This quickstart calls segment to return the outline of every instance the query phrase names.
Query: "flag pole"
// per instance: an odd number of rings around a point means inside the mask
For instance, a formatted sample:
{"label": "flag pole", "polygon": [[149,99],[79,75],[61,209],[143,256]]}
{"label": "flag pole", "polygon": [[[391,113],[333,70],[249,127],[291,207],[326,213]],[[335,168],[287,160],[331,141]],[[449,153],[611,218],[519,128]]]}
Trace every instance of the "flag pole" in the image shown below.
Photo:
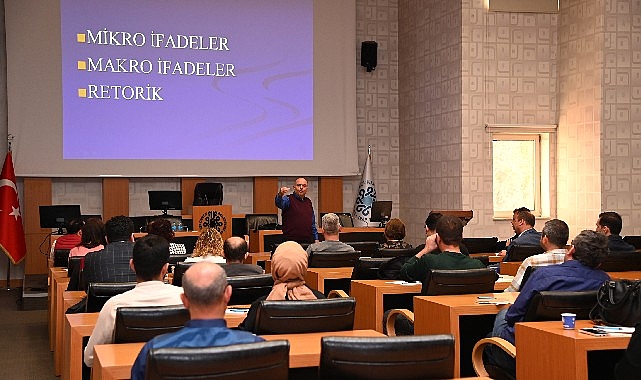
{"label": "flag pole", "polygon": [[[11,291],[12,290],[10,284],[11,267],[12,263],[8,255],[7,257],[7,263],[6,282],[6,286],[5,290],[7,291]],[[8,133],[7,138],[7,144],[8,152],[11,152],[11,146],[14,136]]]}

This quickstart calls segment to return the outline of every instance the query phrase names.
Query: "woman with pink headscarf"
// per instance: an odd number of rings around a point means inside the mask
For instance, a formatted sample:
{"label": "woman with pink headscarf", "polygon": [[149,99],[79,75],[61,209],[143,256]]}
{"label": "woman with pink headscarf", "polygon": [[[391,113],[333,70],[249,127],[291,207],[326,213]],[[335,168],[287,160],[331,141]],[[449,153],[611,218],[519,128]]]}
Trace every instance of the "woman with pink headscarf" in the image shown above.
{"label": "woman with pink headscarf", "polygon": [[272,276],[274,280],[274,285],[269,295],[261,298],[252,303],[246,318],[238,327],[244,330],[250,331],[254,331],[257,310],[261,300],[308,300],[326,298],[323,294],[306,286],[304,278],[307,271],[308,255],[301,245],[293,241],[288,241],[279,245],[272,256]]}

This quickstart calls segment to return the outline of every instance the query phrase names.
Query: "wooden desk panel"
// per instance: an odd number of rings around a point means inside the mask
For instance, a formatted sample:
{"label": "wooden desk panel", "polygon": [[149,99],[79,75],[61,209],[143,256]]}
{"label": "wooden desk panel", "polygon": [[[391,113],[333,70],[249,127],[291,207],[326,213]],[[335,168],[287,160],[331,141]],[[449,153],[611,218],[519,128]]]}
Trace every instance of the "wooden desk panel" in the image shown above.
{"label": "wooden desk panel", "polygon": [[[265,340],[277,340],[284,339],[290,341],[290,368],[312,367],[320,365],[320,339],[325,336],[354,336],[367,337],[384,336],[383,334],[372,330],[351,330],[346,331],[318,333],[298,334],[268,335],[262,336]],[[144,343],[129,343],[125,344],[95,345],[95,360],[92,372],[92,379],[108,380],[123,379],[129,379],[132,366]]]}
{"label": "wooden desk panel", "polygon": [[[64,343],[63,368],[62,375],[64,380],[82,380],[83,338],[90,336],[97,320],[99,313],[95,313],[83,313],[66,315],[66,319],[64,331]],[[225,314],[226,325],[231,328],[236,327],[245,319],[247,313],[229,312]]]}
{"label": "wooden desk panel", "polygon": [[522,262],[501,262],[500,265],[500,273],[503,274],[508,275],[515,276]]}
{"label": "wooden desk panel", "polygon": [[[454,374],[456,378],[460,376],[461,361],[460,354],[461,349],[460,336],[460,327],[459,320],[461,315],[472,315],[497,314],[500,310],[510,306],[508,305],[478,304],[478,294],[466,294],[461,295],[421,296],[414,297],[414,313],[415,317],[414,326],[415,335],[430,334],[452,334],[455,338],[455,369]],[[518,295],[517,291],[504,293],[489,293],[485,295],[513,303]]]}
{"label": "wooden desk panel", "polygon": [[389,280],[352,280],[350,295],[356,299],[356,305],[354,325],[354,329],[372,329],[382,333],[382,320],[384,312],[383,301],[384,294],[406,294],[411,293],[420,295],[422,284],[418,283],[404,285],[400,284],[395,284]]}
{"label": "wooden desk panel", "polygon": [[641,280],[641,271],[626,271],[624,272],[607,272],[611,279],[616,280],[623,279],[634,280],[636,281]]}
{"label": "wooden desk panel", "polygon": [[56,335],[54,349],[54,368],[56,376],[60,376],[62,372],[63,362],[63,350],[64,352],[63,339],[64,335],[63,331],[65,323],[65,312],[68,308],[81,300],[86,295],[84,291],[66,291],[66,283],[59,284],[57,305],[56,309],[55,324]]}
{"label": "wooden desk panel", "polygon": [[615,336],[595,337],[577,332],[579,328],[590,327],[594,324],[590,321],[577,321],[575,330],[564,330],[560,321],[552,321],[550,322],[529,322],[516,324],[517,374],[518,380],[543,379],[553,380],[557,379],[562,380],[573,379],[582,380],[588,378],[588,364],[587,355],[588,351],[619,349],[625,349],[630,341],[630,336]]}
{"label": "wooden desk panel", "polygon": [[271,253],[269,252],[249,252],[247,256],[244,261],[245,264],[251,264],[258,265],[259,260],[260,261],[265,261],[270,259],[271,257]]}
{"label": "wooden desk panel", "polygon": [[69,277],[66,268],[54,267],[49,270],[48,307],[48,325],[49,333],[50,351],[54,351],[55,341],[55,330],[56,308],[56,304],[58,283],[69,283]]}
{"label": "wooden desk panel", "polygon": [[325,293],[325,285],[324,283],[326,279],[347,279],[351,278],[353,267],[338,267],[336,268],[308,268],[306,273],[305,278],[306,285],[313,289],[317,290],[322,293]]}

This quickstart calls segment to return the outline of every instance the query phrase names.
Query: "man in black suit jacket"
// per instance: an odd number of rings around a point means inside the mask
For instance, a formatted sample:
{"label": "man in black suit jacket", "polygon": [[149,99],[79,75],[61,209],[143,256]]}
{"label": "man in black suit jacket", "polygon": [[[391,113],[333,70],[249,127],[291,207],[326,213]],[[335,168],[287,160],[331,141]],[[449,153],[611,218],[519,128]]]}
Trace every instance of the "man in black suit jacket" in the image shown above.
{"label": "man in black suit jacket", "polygon": [[134,226],[132,220],[125,216],[115,216],[105,223],[107,244],[103,250],[88,253],[85,257],[83,273],[83,281],[86,290],[90,282],[107,282],[111,283],[132,282],[136,282],[136,275],[131,269],[129,263],[132,257],[133,245],[133,234]]}
{"label": "man in black suit jacket", "polygon": [[264,270],[259,266],[251,264],[244,264],[243,262],[248,253],[247,243],[243,238],[237,237],[233,237],[226,239],[223,246],[224,254],[226,261],[226,265],[224,265],[224,269],[228,277],[250,275],[263,274]]}

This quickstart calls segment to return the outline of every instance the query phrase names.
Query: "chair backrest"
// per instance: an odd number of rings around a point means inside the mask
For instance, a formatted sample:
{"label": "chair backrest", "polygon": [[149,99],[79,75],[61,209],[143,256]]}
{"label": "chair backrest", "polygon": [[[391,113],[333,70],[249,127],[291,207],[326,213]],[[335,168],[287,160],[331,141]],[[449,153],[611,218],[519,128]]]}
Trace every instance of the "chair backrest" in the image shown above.
{"label": "chair backrest", "polygon": [[395,379],[399,380],[408,379],[454,378],[454,337],[450,335],[419,335],[415,336],[379,337],[321,337],[321,354],[319,371],[320,379]]}
{"label": "chair backrest", "polygon": [[534,255],[540,254],[545,252],[543,248],[539,245],[515,245],[511,250],[508,257],[508,261],[513,262],[523,261],[527,258]]}
{"label": "chair backrest", "polygon": [[310,257],[308,265],[309,268],[326,268],[349,267],[353,267],[360,256],[360,251],[353,251],[351,252],[321,252],[313,253]]}
{"label": "chair backrest", "polygon": [[527,322],[542,321],[559,320],[562,312],[576,313],[576,319],[589,319],[590,310],[594,307],[597,302],[597,290],[589,291],[547,291],[535,292],[529,303],[524,319]]}
{"label": "chair backrest", "polygon": [[245,214],[246,234],[249,234],[249,231],[253,230],[268,229],[276,229],[278,222],[278,218],[277,214]]}
{"label": "chair backrest", "polygon": [[261,301],[257,313],[254,333],[259,335],[264,334],[285,334],[353,330],[354,316],[356,302],[353,297],[348,298],[339,298],[299,301]]}
{"label": "chair backrest", "polygon": [[422,295],[441,295],[489,293],[494,292],[494,282],[498,279],[498,275],[494,269],[490,268],[483,268],[481,269],[443,270],[430,270],[422,284]]}
{"label": "chair backrest", "polygon": [[170,266],[176,266],[178,262],[183,262],[191,255],[170,255],[169,258],[168,262]]}
{"label": "chair backrest", "polygon": [[68,271],[69,281],[67,289],[68,291],[72,291],[85,290],[83,286],[84,282],[82,279],[82,270],[81,268],[84,261],[84,256],[75,256],[69,258],[68,267]]}
{"label": "chair backrest", "polygon": [[525,271],[523,275],[519,289],[519,290],[522,289],[525,284],[536,269],[537,267],[532,266],[528,266]]}
{"label": "chair backrest", "polygon": [[379,257],[378,251],[379,243],[375,241],[362,241],[360,242],[350,242],[346,243],[354,248],[355,250],[360,251],[362,256]]}
{"label": "chair backrest", "polygon": [[191,348],[165,348],[151,349],[147,357],[145,380],[153,380],[207,379],[230,380],[240,379],[283,380],[288,379],[289,365],[289,342],[285,340],[270,341],[232,345],[217,347]]}
{"label": "chair backrest", "polygon": [[641,253],[635,252],[619,252],[615,253],[611,253],[602,261],[599,268],[607,272],[633,271],[637,271],[641,270]]}
{"label": "chair backrest", "polygon": [[178,262],[175,266],[173,272],[173,280],[172,285],[182,287],[182,276],[183,278],[185,271],[192,265],[196,263],[194,262]]}
{"label": "chair backrest", "polygon": [[70,250],[68,249],[55,249],[53,255],[53,267],[68,267],[69,256]]}
{"label": "chair backrest", "polygon": [[352,242],[375,241],[379,243],[382,243],[386,241],[386,239],[383,231],[378,229],[372,229],[372,231],[356,231],[347,233],[347,232],[340,233],[339,240],[348,244]]}
{"label": "chair backrest", "polygon": [[378,251],[380,257],[400,257],[398,256],[408,257],[414,255],[416,252],[415,248],[379,248]]}
{"label": "chair backrest", "polygon": [[271,291],[273,287],[274,281],[271,274],[260,274],[256,275],[240,276],[227,277],[228,284],[232,286],[232,294],[229,305],[242,305],[251,304],[259,298],[268,295]]}
{"label": "chair backrest", "polygon": [[359,257],[354,266],[351,279],[354,280],[363,280],[378,279],[378,272],[380,267],[384,264],[393,259],[394,258],[389,257],[383,258]]}
{"label": "chair backrest", "polygon": [[633,245],[635,248],[636,249],[641,249],[641,236],[637,235],[630,235],[623,237],[623,239],[626,243]]}
{"label": "chair backrest", "polygon": [[202,183],[197,183],[194,188],[194,192],[193,205],[197,206],[210,205],[221,205],[223,200],[223,183],[212,183],[204,182]]}
{"label": "chair backrest", "polygon": [[115,295],[123,293],[134,288],[136,284],[135,282],[128,282],[126,283],[89,283],[87,291],[87,301],[86,312],[99,312],[102,308],[108,299]]}
{"label": "chair backrest", "polygon": [[498,237],[472,237],[470,238],[463,238],[462,242],[465,246],[470,254],[479,253],[491,253],[496,252],[496,248],[498,240]]}
{"label": "chair backrest", "polygon": [[190,318],[189,311],[182,305],[180,306],[155,306],[133,307],[119,307],[116,311],[114,334],[114,343],[122,343],[145,342],[158,335],[166,333],[174,332],[182,328]]}

